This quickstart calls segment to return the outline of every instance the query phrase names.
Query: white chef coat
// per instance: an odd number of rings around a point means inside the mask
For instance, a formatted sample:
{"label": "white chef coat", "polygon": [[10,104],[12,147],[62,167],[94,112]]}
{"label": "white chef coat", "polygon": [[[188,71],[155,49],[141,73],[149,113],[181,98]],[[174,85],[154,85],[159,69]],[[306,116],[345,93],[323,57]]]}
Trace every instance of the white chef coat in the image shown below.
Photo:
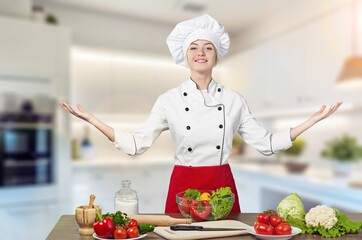
{"label": "white chef coat", "polygon": [[176,146],[174,160],[176,165],[193,166],[208,166],[226,164],[232,149],[232,141],[237,131],[248,145],[249,144],[265,155],[269,155],[289,148],[292,144],[290,137],[290,129],[273,133],[268,132],[265,128],[261,127],[252,115],[249,109],[246,101],[242,95],[225,87],[212,79],[207,90],[198,90],[195,82],[189,79],[179,86],[170,90],[159,96],[153,107],[148,119],[137,129],[131,133],[117,129],[115,131],[115,138],[114,145],[119,149],[130,155],[140,154],[146,151],[155,141],[162,131],[169,130]]}

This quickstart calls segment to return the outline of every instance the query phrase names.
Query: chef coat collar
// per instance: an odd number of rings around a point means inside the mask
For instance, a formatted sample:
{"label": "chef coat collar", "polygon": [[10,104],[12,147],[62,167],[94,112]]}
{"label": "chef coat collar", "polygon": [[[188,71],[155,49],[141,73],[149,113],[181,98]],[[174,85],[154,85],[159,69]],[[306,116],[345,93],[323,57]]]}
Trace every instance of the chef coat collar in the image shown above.
{"label": "chef coat collar", "polygon": [[[207,91],[210,94],[214,95],[214,94],[216,90],[216,85],[217,85],[216,81],[212,78],[208,86]],[[199,89],[197,89],[197,85],[196,82],[194,82],[190,77],[188,81],[187,80],[187,85],[190,89],[199,91]]]}

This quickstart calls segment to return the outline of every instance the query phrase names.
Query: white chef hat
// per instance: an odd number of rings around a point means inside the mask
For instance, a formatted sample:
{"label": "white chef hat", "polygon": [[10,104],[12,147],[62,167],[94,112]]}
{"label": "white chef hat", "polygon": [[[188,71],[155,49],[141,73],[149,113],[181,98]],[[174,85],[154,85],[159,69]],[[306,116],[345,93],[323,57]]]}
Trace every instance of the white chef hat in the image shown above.
{"label": "white chef hat", "polygon": [[204,15],[188,20],[178,23],[170,34],[167,39],[167,44],[173,58],[176,64],[180,65],[187,66],[187,62],[185,60],[186,52],[190,44],[195,41],[200,39],[205,40],[211,41],[217,50],[218,60],[222,58],[228,51],[230,45],[230,41],[229,36],[224,26],[220,24],[214,19],[205,13]]}

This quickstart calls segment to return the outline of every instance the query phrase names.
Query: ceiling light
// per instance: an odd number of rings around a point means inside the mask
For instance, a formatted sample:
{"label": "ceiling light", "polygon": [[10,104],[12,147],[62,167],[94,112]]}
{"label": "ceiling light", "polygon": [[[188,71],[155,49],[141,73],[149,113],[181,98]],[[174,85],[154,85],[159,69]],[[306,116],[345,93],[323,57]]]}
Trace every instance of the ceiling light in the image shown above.
{"label": "ceiling light", "polygon": [[353,88],[357,86],[362,86],[362,56],[357,56],[357,41],[358,43],[357,34],[357,22],[358,24],[357,17],[357,12],[358,8],[356,0],[353,1],[352,10],[352,56],[346,59],[344,63],[341,71],[337,79],[336,83],[338,87],[349,88]]}

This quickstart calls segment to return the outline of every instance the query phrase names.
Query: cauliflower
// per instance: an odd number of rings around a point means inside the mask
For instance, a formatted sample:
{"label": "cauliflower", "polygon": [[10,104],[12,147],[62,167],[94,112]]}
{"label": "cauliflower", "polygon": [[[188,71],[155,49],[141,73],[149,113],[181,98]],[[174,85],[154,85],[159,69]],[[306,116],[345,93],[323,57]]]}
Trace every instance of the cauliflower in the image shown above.
{"label": "cauliflower", "polygon": [[326,228],[327,229],[331,229],[337,222],[338,221],[335,210],[325,205],[319,205],[315,207],[310,209],[309,211],[305,216],[305,220],[307,225],[310,225],[314,227],[322,226]]}

